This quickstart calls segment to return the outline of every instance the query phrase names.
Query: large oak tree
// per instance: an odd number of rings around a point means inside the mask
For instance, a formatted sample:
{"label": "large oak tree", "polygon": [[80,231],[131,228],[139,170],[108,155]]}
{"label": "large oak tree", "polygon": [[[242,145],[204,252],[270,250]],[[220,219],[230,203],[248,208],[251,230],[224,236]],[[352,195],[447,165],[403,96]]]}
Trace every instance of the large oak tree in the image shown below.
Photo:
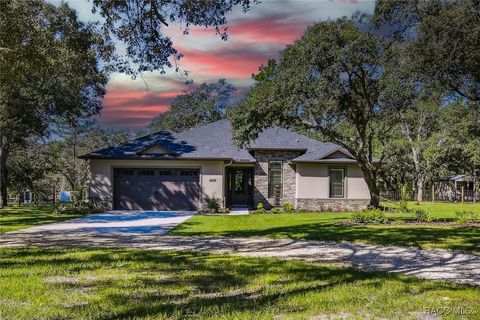
{"label": "large oak tree", "polygon": [[1,205],[7,205],[7,160],[11,150],[22,145],[25,140],[31,137],[44,135],[49,127],[59,118],[72,119],[89,116],[99,112],[108,76],[98,65],[102,55],[108,55],[110,50],[95,29],[94,25],[80,22],[75,11],[64,4],[57,7],[39,0],[6,0],[0,2],[0,156],[0,175]]}
{"label": "large oak tree", "polygon": [[405,100],[395,101],[392,95],[386,95],[387,101],[383,100],[382,89],[387,92],[391,83],[382,81],[385,71],[384,61],[387,49],[384,45],[383,40],[372,33],[363,31],[361,19],[348,20],[341,19],[336,21],[322,22],[310,27],[302,38],[286,48],[273,76],[262,78],[247,95],[247,97],[231,115],[235,138],[242,144],[248,144],[263,128],[275,125],[280,125],[317,133],[345,148],[355,156],[363,173],[371,195],[371,205],[376,207],[379,203],[379,192],[377,184],[378,164],[375,155],[381,155],[383,146],[390,131],[399,117],[399,109],[405,105]]}

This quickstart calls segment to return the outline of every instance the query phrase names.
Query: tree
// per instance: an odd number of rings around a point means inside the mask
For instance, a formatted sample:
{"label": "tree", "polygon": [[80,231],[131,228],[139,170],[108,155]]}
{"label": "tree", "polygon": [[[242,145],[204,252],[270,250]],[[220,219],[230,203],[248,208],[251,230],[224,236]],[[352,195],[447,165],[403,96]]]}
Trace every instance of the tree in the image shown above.
{"label": "tree", "polygon": [[468,0],[446,1],[439,0],[427,1],[419,0],[401,1],[379,0],[375,8],[375,19],[377,24],[390,27],[393,31],[393,37],[396,41],[409,43],[409,54],[413,56],[417,71],[425,76],[439,81],[445,89],[458,96],[473,102],[480,102],[480,47],[480,2],[476,0]]}
{"label": "tree", "polygon": [[207,84],[205,82],[191,92],[179,96],[172,102],[170,110],[162,113],[153,120],[149,127],[149,131],[170,130],[170,131],[179,132],[225,118],[226,111],[232,104],[233,93],[236,91],[235,87],[229,83],[224,79],[220,79],[217,83]]}
{"label": "tree", "polygon": [[33,192],[35,202],[39,197],[39,193],[45,197],[52,198],[56,182],[55,176],[45,165],[44,159],[49,155],[46,151],[43,144],[29,138],[22,146],[17,146],[12,149],[7,164],[8,176],[8,191],[10,195],[17,195],[19,200],[21,200],[21,193],[28,190]]}
{"label": "tree", "polygon": [[84,187],[88,179],[89,169],[88,163],[84,160],[78,158],[78,156],[124,142],[128,139],[128,134],[125,130],[111,129],[104,129],[89,121],[81,121],[74,123],[70,123],[64,124],[61,128],[57,128],[56,133],[59,139],[54,141],[50,141],[43,147],[47,155],[44,158],[44,165],[49,172],[56,174],[66,181],[70,190],[76,190]]}
{"label": "tree", "polygon": [[446,142],[439,133],[443,133],[440,128],[440,124],[443,111],[439,105],[440,101],[432,99],[416,101],[411,108],[402,114],[399,129],[408,146],[410,158],[413,164],[414,174],[416,185],[417,201],[423,202],[424,198],[427,178],[432,172],[436,163],[434,156],[427,157],[426,154],[430,148],[434,148]]}
{"label": "tree", "polygon": [[[375,10],[375,22],[385,30],[392,30],[388,40],[394,45],[402,47],[402,63],[398,64],[400,70],[410,75],[406,81],[413,83],[412,92],[416,101],[429,99],[425,85],[433,84],[440,89],[440,96],[435,98],[443,106],[431,111],[426,104],[419,108],[412,103],[413,109],[404,119],[402,127],[410,140],[412,155],[415,165],[418,195],[419,200],[422,201],[422,181],[427,172],[434,176],[440,170],[452,170],[456,173],[472,171],[461,165],[471,161],[464,157],[468,152],[474,160],[473,144],[468,142],[474,132],[471,128],[480,123],[472,112],[471,107],[480,107],[480,50],[480,2],[473,0],[445,1],[436,0],[432,1],[413,0],[409,1],[387,1],[382,0],[377,2]],[[428,169],[420,169],[426,165],[424,161],[432,163]],[[414,125],[417,129],[409,130],[409,125]],[[411,140],[413,131],[418,138]],[[443,159],[443,164],[438,163],[439,159]],[[478,132],[474,141],[480,136]],[[436,141],[427,137],[431,135]],[[449,169],[444,168],[448,164]]]}
{"label": "tree", "polygon": [[[226,14],[232,11],[234,7],[240,6],[244,12],[248,11],[252,3],[257,3],[257,0],[211,0],[207,1],[189,0],[180,1],[170,0],[93,0],[94,12],[98,12],[104,19],[102,30],[105,39],[110,40],[116,39],[124,43],[126,50],[123,56],[111,56],[116,63],[117,70],[134,76],[142,72],[160,70],[163,74],[166,68],[173,67],[170,57],[174,57],[175,62],[183,56],[173,46],[171,39],[161,31],[163,27],[168,27],[169,23],[181,23],[184,27],[184,34],[188,34],[191,26],[213,27],[218,35],[227,40],[227,21]],[[118,49],[115,54],[119,55]],[[175,65],[177,71],[180,69]]]}
{"label": "tree", "polygon": [[377,184],[378,164],[375,158],[376,153],[381,155],[390,131],[399,118],[399,110],[406,101],[383,100],[381,93],[382,81],[385,68],[383,62],[386,49],[381,38],[360,29],[361,19],[350,20],[341,19],[336,21],[319,23],[309,28],[302,38],[284,50],[275,77],[257,83],[231,115],[234,129],[234,137],[241,144],[246,144],[257,136],[263,128],[275,125],[280,125],[319,133],[327,139],[344,147],[356,158],[363,173],[371,194],[371,206],[379,206],[379,193]]}
{"label": "tree", "polygon": [[81,23],[77,18],[76,12],[63,3],[58,8],[39,0],[21,1],[17,0],[0,1],[0,71],[0,153],[0,172],[1,206],[7,205],[7,174],[6,167],[9,154],[13,148],[20,145],[33,136],[41,136],[45,134],[50,124],[56,122],[59,118],[74,119],[78,117],[87,117],[99,112],[101,105],[100,98],[104,96],[107,79],[106,71],[99,68],[98,63],[102,55],[108,54],[110,49],[96,32],[94,25]]}
{"label": "tree", "polygon": [[55,133],[56,140],[51,140],[33,138],[27,140],[25,145],[19,146],[12,150],[8,163],[9,192],[13,191],[18,194],[28,189],[37,194],[43,193],[51,198],[53,190],[77,190],[83,188],[87,180],[89,172],[88,163],[84,160],[78,159],[78,156],[84,154],[123,142],[128,138],[127,132],[122,130],[103,129],[88,120],[76,123],[66,124],[56,128]]}

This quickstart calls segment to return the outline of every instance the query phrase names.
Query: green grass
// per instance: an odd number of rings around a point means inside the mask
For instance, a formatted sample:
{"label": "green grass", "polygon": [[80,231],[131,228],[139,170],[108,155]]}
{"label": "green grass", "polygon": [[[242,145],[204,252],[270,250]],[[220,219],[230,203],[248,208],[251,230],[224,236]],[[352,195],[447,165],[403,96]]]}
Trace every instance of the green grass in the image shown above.
{"label": "green grass", "polygon": [[[282,238],[334,241],[343,241],[404,246],[412,246],[420,248],[437,248],[457,250],[468,252],[480,252],[480,228],[455,225],[444,226],[440,225],[417,225],[405,224],[371,225],[360,226],[356,225],[343,225],[338,223],[349,219],[350,213],[297,213],[299,214],[232,216],[195,216],[171,231],[171,235],[210,236],[248,237],[259,237]],[[434,220],[451,221],[455,218],[455,210],[471,210],[480,213],[480,204],[466,204],[462,205],[448,204],[423,204],[419,206],[410,203],[411,208],[419,207],[431,213]],[[387,213],[387,217],[402,220],[413,219],[413,214],[397,213]]]}
{"label": "green grass", "polygon": [[[312,263],[182,252],[127,250],[94,250],[0,249],[0,319],[182,319],[187,318],[206,319],[211,318],[234,319],[334,319],[338,318],[359,319],[369,318],[396,319],[416,319],[425,315],[426,310],[450,310],[441,308],[456,308],[457,312],[469,313],[464,319],[476,319],[480,313],[479,299],[480,291],[478,287],[441,282],[428,281],[406,276],[379,272],[367,272]],[[445,319],[457,319],[459,314],[441,315]]]}
{"label": "green grass", "polygon": [[82,214],[56,214],[52,213],[53,207],[51,206],[38,206],[31,205],[27,206],[13,206],[1,209],[0,210],[0,234],[11,231],[28,228],[34,226],[42,224],[53,223],[75,218],[82,216]]}

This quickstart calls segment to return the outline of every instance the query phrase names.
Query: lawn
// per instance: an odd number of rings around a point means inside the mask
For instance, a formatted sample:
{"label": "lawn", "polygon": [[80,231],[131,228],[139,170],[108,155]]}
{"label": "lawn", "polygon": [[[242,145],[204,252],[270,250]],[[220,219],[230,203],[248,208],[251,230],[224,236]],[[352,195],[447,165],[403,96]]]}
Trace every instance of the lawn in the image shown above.
{"label": "lawn", "polygon": [[356,318],[409,319],[428,318],[428,310],[437,311],[445,319],[457,319],[459,313],[465,314],[466,319],[478,319],[480,312],[479,300],[480,288],[448,283],[422,280],[407,276],[375,272],[367,272],[312,263],[182,252],[127,250],[70,250],[0,249],[0,318],[5,319],[172,319],[194,318],[251,319],[307,318],[316,319]]}
{"label": "lawn", "polygon": [[23,229],[42,224],[58,222],[83,216],[80,214],[56,214],[52,213],[53,207],[51,206],[38,206],[30,205],[28,206],[13,206],[1,209],[0,210],[0,234],[6,232]]}
{"label": "lawn", "polygon": [[[350,213],[294,213],[296,214],[233,216],[195,216],[171,231],[171,235],[212,236],[284,238],[335,241],[344,241],[391,245],[410,246],[421,248],[439,248],[457,250],[476,253],[480,252],[480,228],[457,225],[422,225],[400,224],[358,226],[354,225],[343,225],[339,223],[349,219]],[[409,204],[411,208],[421,208],[431,213],[434,220],[447,221],[454,220],[456,210],[470,210],[480,213],[480,204],[423,204],[419,206],[413,204]],[[412,214],[396,213],[386,213],[389,217],[397,219],[412,219]]]}

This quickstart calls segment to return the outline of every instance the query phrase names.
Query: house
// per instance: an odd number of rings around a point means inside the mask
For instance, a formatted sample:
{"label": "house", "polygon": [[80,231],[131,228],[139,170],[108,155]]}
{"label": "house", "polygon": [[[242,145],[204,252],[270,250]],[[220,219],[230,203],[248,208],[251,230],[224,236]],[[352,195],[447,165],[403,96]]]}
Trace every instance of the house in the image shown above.
{"label": "house", "polygon": [[436,200],[445,201],[475,201],[479,198],[475,191],[477,189],[476,185],[478,184],[478,177],[471,175],[463,174],[456,175],[445,177],[435,181],[433,186]]}
{"label": "house", "polygon": [[369,205],[370,195],[362,173],[353,156],[346,150],[337,145],[318,141],[292,131],[277,127],[265,129],[247,148],[239,149],[233,143],[231,123],[227,120],[222,120],[179,133],[161,131],[115,146],[87,154],[80,158],[89,159],[91,173],[89,185],[90,198],[103,203],[109,208],[124,210],[201,210],[206,197],[217,197],[225,207],[242,206],[254,207],[261,202],[267,207],[289,202],[298,209],[317,210],[358,210]]}

